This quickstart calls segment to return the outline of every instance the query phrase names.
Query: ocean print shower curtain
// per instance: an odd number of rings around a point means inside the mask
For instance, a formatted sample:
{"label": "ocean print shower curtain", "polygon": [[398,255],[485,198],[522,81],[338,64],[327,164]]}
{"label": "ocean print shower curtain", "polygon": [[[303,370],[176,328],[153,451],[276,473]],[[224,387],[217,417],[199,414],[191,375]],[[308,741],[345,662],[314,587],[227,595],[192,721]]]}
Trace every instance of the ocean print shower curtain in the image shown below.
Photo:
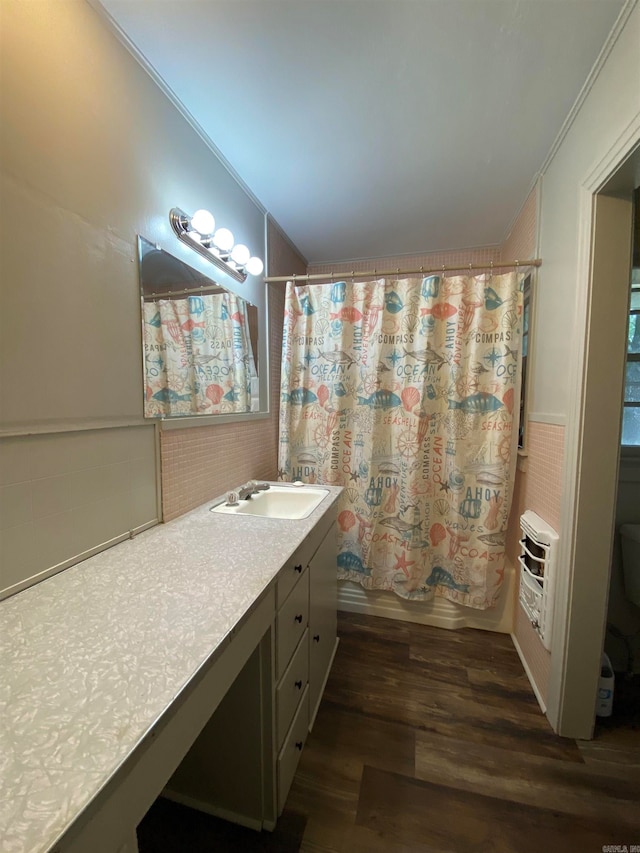
{"label": "ocean print shower curtain", "polygon": [[145,358],[145,416],[181,416],[251,411],[252,380],[257,376],[248,327],[246,302],[229,292],[145,301],[143,307],[143,331]]}
{"label": "ocean print shower curtain", "polygon": [[428,600],[436,595],[482,610],[495,604],[504,572],[505,538],[511,492],[514,424],[519,385],[522,304],[521,275],[439,277],[298,286],[287,284],[282,366],[279,458],[280,478],[345,486],[338,512],[339,541],[338,576],[369,589],[389,590],[406,599]]}

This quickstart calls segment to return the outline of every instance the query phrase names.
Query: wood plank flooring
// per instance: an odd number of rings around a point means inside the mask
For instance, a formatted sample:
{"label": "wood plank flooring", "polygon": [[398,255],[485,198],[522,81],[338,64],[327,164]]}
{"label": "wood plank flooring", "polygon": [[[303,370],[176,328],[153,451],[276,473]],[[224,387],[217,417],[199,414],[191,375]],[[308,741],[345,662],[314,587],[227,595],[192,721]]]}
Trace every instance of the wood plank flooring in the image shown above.
{"label": "wood plank flooring", "polygon": [[314,728],[309,737],[284,811],[274,833],[255,833],[159,799],[138,829],[140,853],[209,853],[215,851],[279,853],[502,853],[597,853],[606,845],[640,845],[640,721],[636,709],[599,724],[593,741],[578,742],[556,736],[542,715],[509,637],[470,629],[451,631],[353,614],[339,613],[340,644]]}

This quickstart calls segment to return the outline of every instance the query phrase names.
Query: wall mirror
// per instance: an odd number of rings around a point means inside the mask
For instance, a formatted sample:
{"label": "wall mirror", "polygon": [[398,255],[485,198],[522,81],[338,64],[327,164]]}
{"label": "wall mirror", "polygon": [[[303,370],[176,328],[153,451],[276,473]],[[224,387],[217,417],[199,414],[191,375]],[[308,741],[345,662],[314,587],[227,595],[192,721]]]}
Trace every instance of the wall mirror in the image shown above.
{"label": "wall mirror", "polygon": [[258,311],[256,307],[139,235],[138,251],[142,312],[145,397],[144,416],[151,418],[165,418],[236,414],[259,411],[258,351]]}

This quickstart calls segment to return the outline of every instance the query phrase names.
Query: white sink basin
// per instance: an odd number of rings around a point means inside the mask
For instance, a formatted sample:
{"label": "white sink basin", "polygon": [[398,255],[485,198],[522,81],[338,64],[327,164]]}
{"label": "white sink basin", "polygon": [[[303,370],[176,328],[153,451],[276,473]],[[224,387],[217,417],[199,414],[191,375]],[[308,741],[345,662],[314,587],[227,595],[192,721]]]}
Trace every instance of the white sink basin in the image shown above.
{"label": "white sink basin", "polygon": [[327,489],[310,486],[271,486],[268,490],[262,491],[247,500],[240,501],[238,505],[230,506],[223,503],[211,508],[211,511],[230,514],[258,516],[277,519],[299,519],[306,518],[320,503],[329,493]]}

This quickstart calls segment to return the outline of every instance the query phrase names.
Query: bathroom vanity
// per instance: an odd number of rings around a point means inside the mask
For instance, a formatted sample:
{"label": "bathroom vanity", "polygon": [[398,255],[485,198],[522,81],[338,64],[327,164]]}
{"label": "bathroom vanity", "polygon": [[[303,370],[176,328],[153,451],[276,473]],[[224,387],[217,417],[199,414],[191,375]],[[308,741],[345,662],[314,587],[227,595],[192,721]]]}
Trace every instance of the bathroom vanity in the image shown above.
{"label": "bathroom vanity", "polygon": [[[337,590],[335,513],[328,512],[322,517],[278,573],[275,585],[275,609],[271,629],[265,633],[215,712],[164,789],[164,795],[179,802],[256,829],[272,829],[282,811],[305,743],[307,732],[312,728],[337,645]],[[257,632],[262,630],[262,621],[256,620]]]}
{"label": "bathroom vanity", "polygon": [[1,831],[8,850],[65,853],[136,851],[135,828],[159,793],[255,828],[272,828],[282,810],[310,727],[313,723],[336,647],[336,574],[335,516],[340,487],[327,487],[327,495],[307,518],[292,520],[210,513],[212,502],[172,522],[155,527],[2,602],[2,680],[6,695],[2,799],[11,807]]}

